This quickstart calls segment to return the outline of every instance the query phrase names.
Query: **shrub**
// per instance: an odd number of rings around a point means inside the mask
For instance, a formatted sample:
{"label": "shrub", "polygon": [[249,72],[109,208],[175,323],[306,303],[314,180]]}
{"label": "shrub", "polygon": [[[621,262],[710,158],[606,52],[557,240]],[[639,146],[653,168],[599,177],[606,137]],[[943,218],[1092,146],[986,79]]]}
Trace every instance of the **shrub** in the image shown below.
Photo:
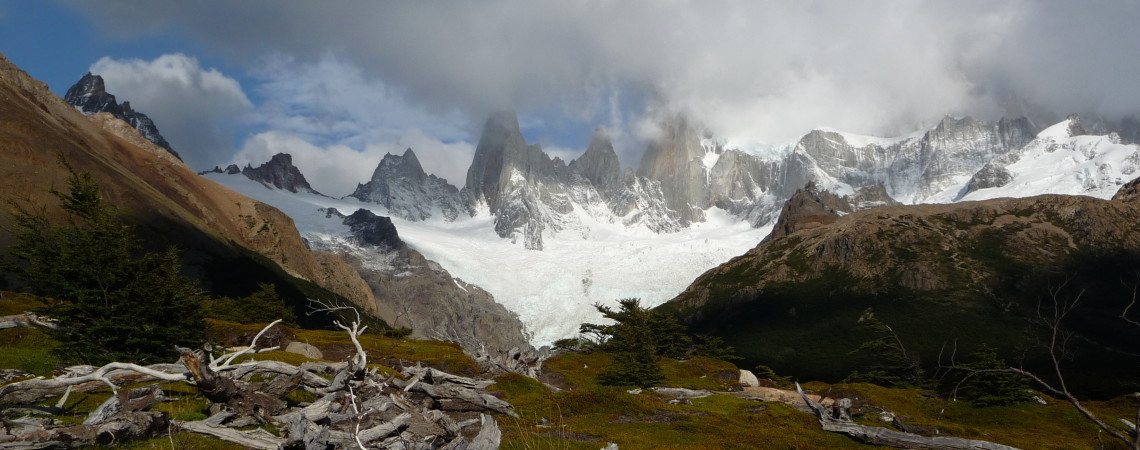
{"label": "shrub", "polygon": [[41,208],[38,214],[16,204],[10,231],[16,241],[3,268],[21,277],[34,293],[53,299],[44,310],[47,314],[59,320],[60,328],[51,333],[62,344],[56,350],[65,361],[98,364],[114,361],[130,361],[146,363],[171,360],[176,354],[173,346],[196,346],[202,343],[205,326],[200,313],[200,305],[205,296],[193,281],[181,276],[178,252],[172,248],[162,252],[144,252],[132,226],[124,222],[118,209],[104,200],[97,183],[89,173],[77,173],[69,166],[68,193],[52,190],[68,217],[65,225],[55,226],[48,222]]}

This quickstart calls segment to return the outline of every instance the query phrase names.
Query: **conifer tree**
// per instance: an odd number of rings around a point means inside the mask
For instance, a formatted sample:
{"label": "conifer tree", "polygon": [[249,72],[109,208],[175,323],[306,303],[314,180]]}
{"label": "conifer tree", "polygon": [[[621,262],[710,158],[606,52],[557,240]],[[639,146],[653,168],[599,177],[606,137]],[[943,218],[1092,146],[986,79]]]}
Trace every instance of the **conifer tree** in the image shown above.
{"label": "conifer tree", "polygon": [[69,171],[68,192],[52,190],[68,217],[65,225],[56,226],[49,222],[42,208],[35,212],[19,205],[12,217],[11,233],[16,241],[4,262],[4,269],[19,276],[33,293],[50,299],[45,314],[59,320],[60,328],[52,333],[62,344],[58,350],[66,361],[99,364],[114,361],[150,363],[166,361],[176,356],[174,345],[197,346],[202,342],[205,326],[200,313],[200,305],[205,296],[193,281],[181,276],[178,252],[172,248],[162,252],[144,252],[133,226],[125,223],[118,208],[104,200],[97,183],[90,173],[78,173],[65,163]]}

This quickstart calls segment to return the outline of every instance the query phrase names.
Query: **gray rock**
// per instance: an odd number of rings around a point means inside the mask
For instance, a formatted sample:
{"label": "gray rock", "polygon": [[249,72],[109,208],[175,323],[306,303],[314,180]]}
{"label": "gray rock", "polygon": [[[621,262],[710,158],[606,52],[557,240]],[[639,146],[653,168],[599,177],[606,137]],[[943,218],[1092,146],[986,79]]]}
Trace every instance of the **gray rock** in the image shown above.
{"label": "gray rock", "polygon": [[744,386],[751,387],[759,387],[759,381],[755,374],[747,370],[741,369],[739,377],[739,383]]}
{"label": "gray rock", "polygon": [[284,351],[301,355],[311,359],[323,359],[323,353],[318,348],[307,343],[292,341],[285,347]]}
{"label": "gray rock", "polygon": [[959,198],[977,190],[1004,186],[1013,180],[1013,175],[1005,168],[993,163],[988,163],[972,176],[963,191],[959,194]]}

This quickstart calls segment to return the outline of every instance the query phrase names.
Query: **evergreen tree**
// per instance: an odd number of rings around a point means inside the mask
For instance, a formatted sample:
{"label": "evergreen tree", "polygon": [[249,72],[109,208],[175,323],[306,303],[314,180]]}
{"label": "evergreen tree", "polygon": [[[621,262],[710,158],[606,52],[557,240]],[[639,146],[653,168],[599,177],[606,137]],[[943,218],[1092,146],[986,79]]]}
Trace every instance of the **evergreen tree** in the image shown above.
{"label": "evergreen tree", "polygon": [[203,310],[206,317],[241,323],[268,323],[281,318],[285,324],[296,325],[296,316],[292,309],[288,307],[278,294],[273,284],[259,283],[259,290],[248,296],[235,299],[227,297],[206,300],[203,304]]}
{"label": "evergreen tree", "polygon": [[102,197],[98,184],[89,173],[77,173],[69,165],[68,192],[52,191],[69,217],[65,225],[55,226],[48,221],[42,209],[36,212],[18,206],[12,217],[11,233],[16,241],[4,263],[4,269],[18,275],[34,293],[51,299],[45,313],[59,320],[60,328],[53,333],[62,344],[58,350],[66,361],[101,364],[112,361],[129,361],[147,363],[167,361],[175,356],[174,345],[197,346],[203,341],[205,325],[200,314],[200,305],[205,296],[195,283],[179,274],[180,266],[177,252],[173,249],[162,252],[144,252],[132,226],[124,222],[118,209]]}
{"label": "evergreen tree", "polygon": [[[708,336],[698,336],[695,342],[688,334],[686,328],[670,315],[642,307],[638,298],[620,299],[618,310],[596,303],[595,308],[606,318],[612,320],[614,324],[604,325],[586,323],[581,325],[579,333],[593,337],[592,344],[584,346],[591,350],[615,353],[615,370],[601,374],[599,380],[602,384],[648,387],[659,384],[664,378],[657,360],[662,357],[682,358],[692,355],[706,356],[723,359],[736,359],[733,349],[725,345],[722,339]],[[570,346],[572,342],[560,342],[565,346]],[[578,348],[584,347],[580,342]]]}
{"label": "evergreen tree", "polygon": [[968,372],[951,393],[959,398],[969,401],[975,406],[981,407],[1009,405],[1028,400],[1031,396],[1028,390],[1030,385],[1029,380],[1019,374],[1000,372],[986,372],[986,370],[1001,369],[1009,367],[998,355],[996,349],[983,343],[971,356],[971,361],[963,366]]}
{"label": "evergreen tree", "polygon": [[892,328],[869,313],[865,313],[864,317],[860,318],[862,325],[876,337],[861,344],[859,348],[853,350],[850,354],[865,354],[871,362],[863,371],[853,371],[843,382],[867,382],[883,386],[912,387],[922,385],[924,378],[924,373],[917,358],[908,353],[900,338]]}

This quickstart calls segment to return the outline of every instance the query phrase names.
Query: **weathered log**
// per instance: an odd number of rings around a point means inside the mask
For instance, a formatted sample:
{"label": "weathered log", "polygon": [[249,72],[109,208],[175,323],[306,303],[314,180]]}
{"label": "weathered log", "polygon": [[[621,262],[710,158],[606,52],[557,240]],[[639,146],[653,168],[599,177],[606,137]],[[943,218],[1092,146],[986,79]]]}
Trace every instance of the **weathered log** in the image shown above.
{"label": "weathered log", "polygon": [[22,404],[35,403],[54,396],[61,395],[71,386],[74,392],[87,392],[110,387],[117,392],[119,385],[157,380],[168,381],[187,381],[186,368],[176,364],[160,364],[148,366],[140,366],[135,364],[112,362],[82,376],[68,377],[58,377],[50,379],[38,378],[12,383],[0,387],[0,404]]}
{"label": "weathered log", "polygon": [[182,357],[182,362],[193,378],[200,393],[212,402],[229,406],[242,415],[251,415],[261,418],[277,414],[287,406],[285,402],[279,398],[260,392],[254,391],[248,383],[238,382],[227,377],[221,376],[212,369],[210,365],[204,364],[200,356],[193,352],[183,352]]}
{"label": "weathered log", "polygon": [[389,421],[368,429],[362,430],[356,435],[359,441],[366,444],[373,441],[387,437],[406,428],[407,423],[413,416],[408,413],[402,413]]}
{"label": "weathered log", "polygon": [[40,327],[50,329],[58,329],[58,323],[53,319],[43,317],[31,312],[25,312],[25,313],[0,317],[0,329],[23,327]]}
{"label": "weathered log", "polygon": [[419,383],[414,386],[412,390],[422,392],[438,400],[451,399],[455,399],[462,400],[473,405],[484,409],[509,415],[513,417],[517,417],[512,405],[489,394],[484,393],[480,393],[472,389],[454,385],[443,385],[439,386],[423,383]]}
{"label": "weathered log", "polygon": [[436,384],[451,383],[474,389],[484,389],[495,384],[494,380],[482,380],[458,376],[456,375],[447,373],[437,369],[428,367],[408,367],[403,370],[404,376],[412,376],[414,380],[418,380],[428,377],[429,383]]}
{"label": "weathered log", "polygon": [[891,446],[895,448],[949,450],[1016,450],[1016,448],[987,441],[938,436],[934,437],[928,437],[915,434],[896,431],[880,427],[871,427],[834,417],[827,413],[824,407],[804,393],[801,387],[796,383],[797,391],[817,417],[823,430],[843,434],[866,444]]}
{"label": "weathered log", "polygon": [[705,390],[695,390],[683,388],[677,388],[657,387],[652,390],[663,395],[681,399],[700,398],[711,396],[712,392]]}
{"label": "weathered log", "polygon": [[95,442],[102,445],[106,445],[138,439],[145,439],[160,435],[168,431],[169,417],[165,412],[123,412],[97,426]]}
{"label": "weathered log", "polygon": [[303,384],[313,387],[324,387],[330,385],[329,381],[313,372],[305,369],[307,366],[315,369],[322,366],[311,366],[307,363],[299,367],[279,361],[271,360],[262,360],[260,361],[248,361],[235,365],[225,367],[221,371],[233,371],[229,376],[235,379],[244,379],[255,374],[273,374],[278,375],[293,376],[299,373]]}
{"label": "weathered log", "polygon": [[260,429],[245,431],[240,431],[230,428],[209,426],[202,421],[195,421],[191,422],[174,422],[178,427],[187,431],[208,435],[229,442],[256,449],[273,450],[284,444],[285,440]]}
{"label": "weathered log", "polygon": [[481,428],[479,432],[471,441],[467,450],[493,450],[499,448],[502,434],[494,418],[484,413],[481,417]]}

